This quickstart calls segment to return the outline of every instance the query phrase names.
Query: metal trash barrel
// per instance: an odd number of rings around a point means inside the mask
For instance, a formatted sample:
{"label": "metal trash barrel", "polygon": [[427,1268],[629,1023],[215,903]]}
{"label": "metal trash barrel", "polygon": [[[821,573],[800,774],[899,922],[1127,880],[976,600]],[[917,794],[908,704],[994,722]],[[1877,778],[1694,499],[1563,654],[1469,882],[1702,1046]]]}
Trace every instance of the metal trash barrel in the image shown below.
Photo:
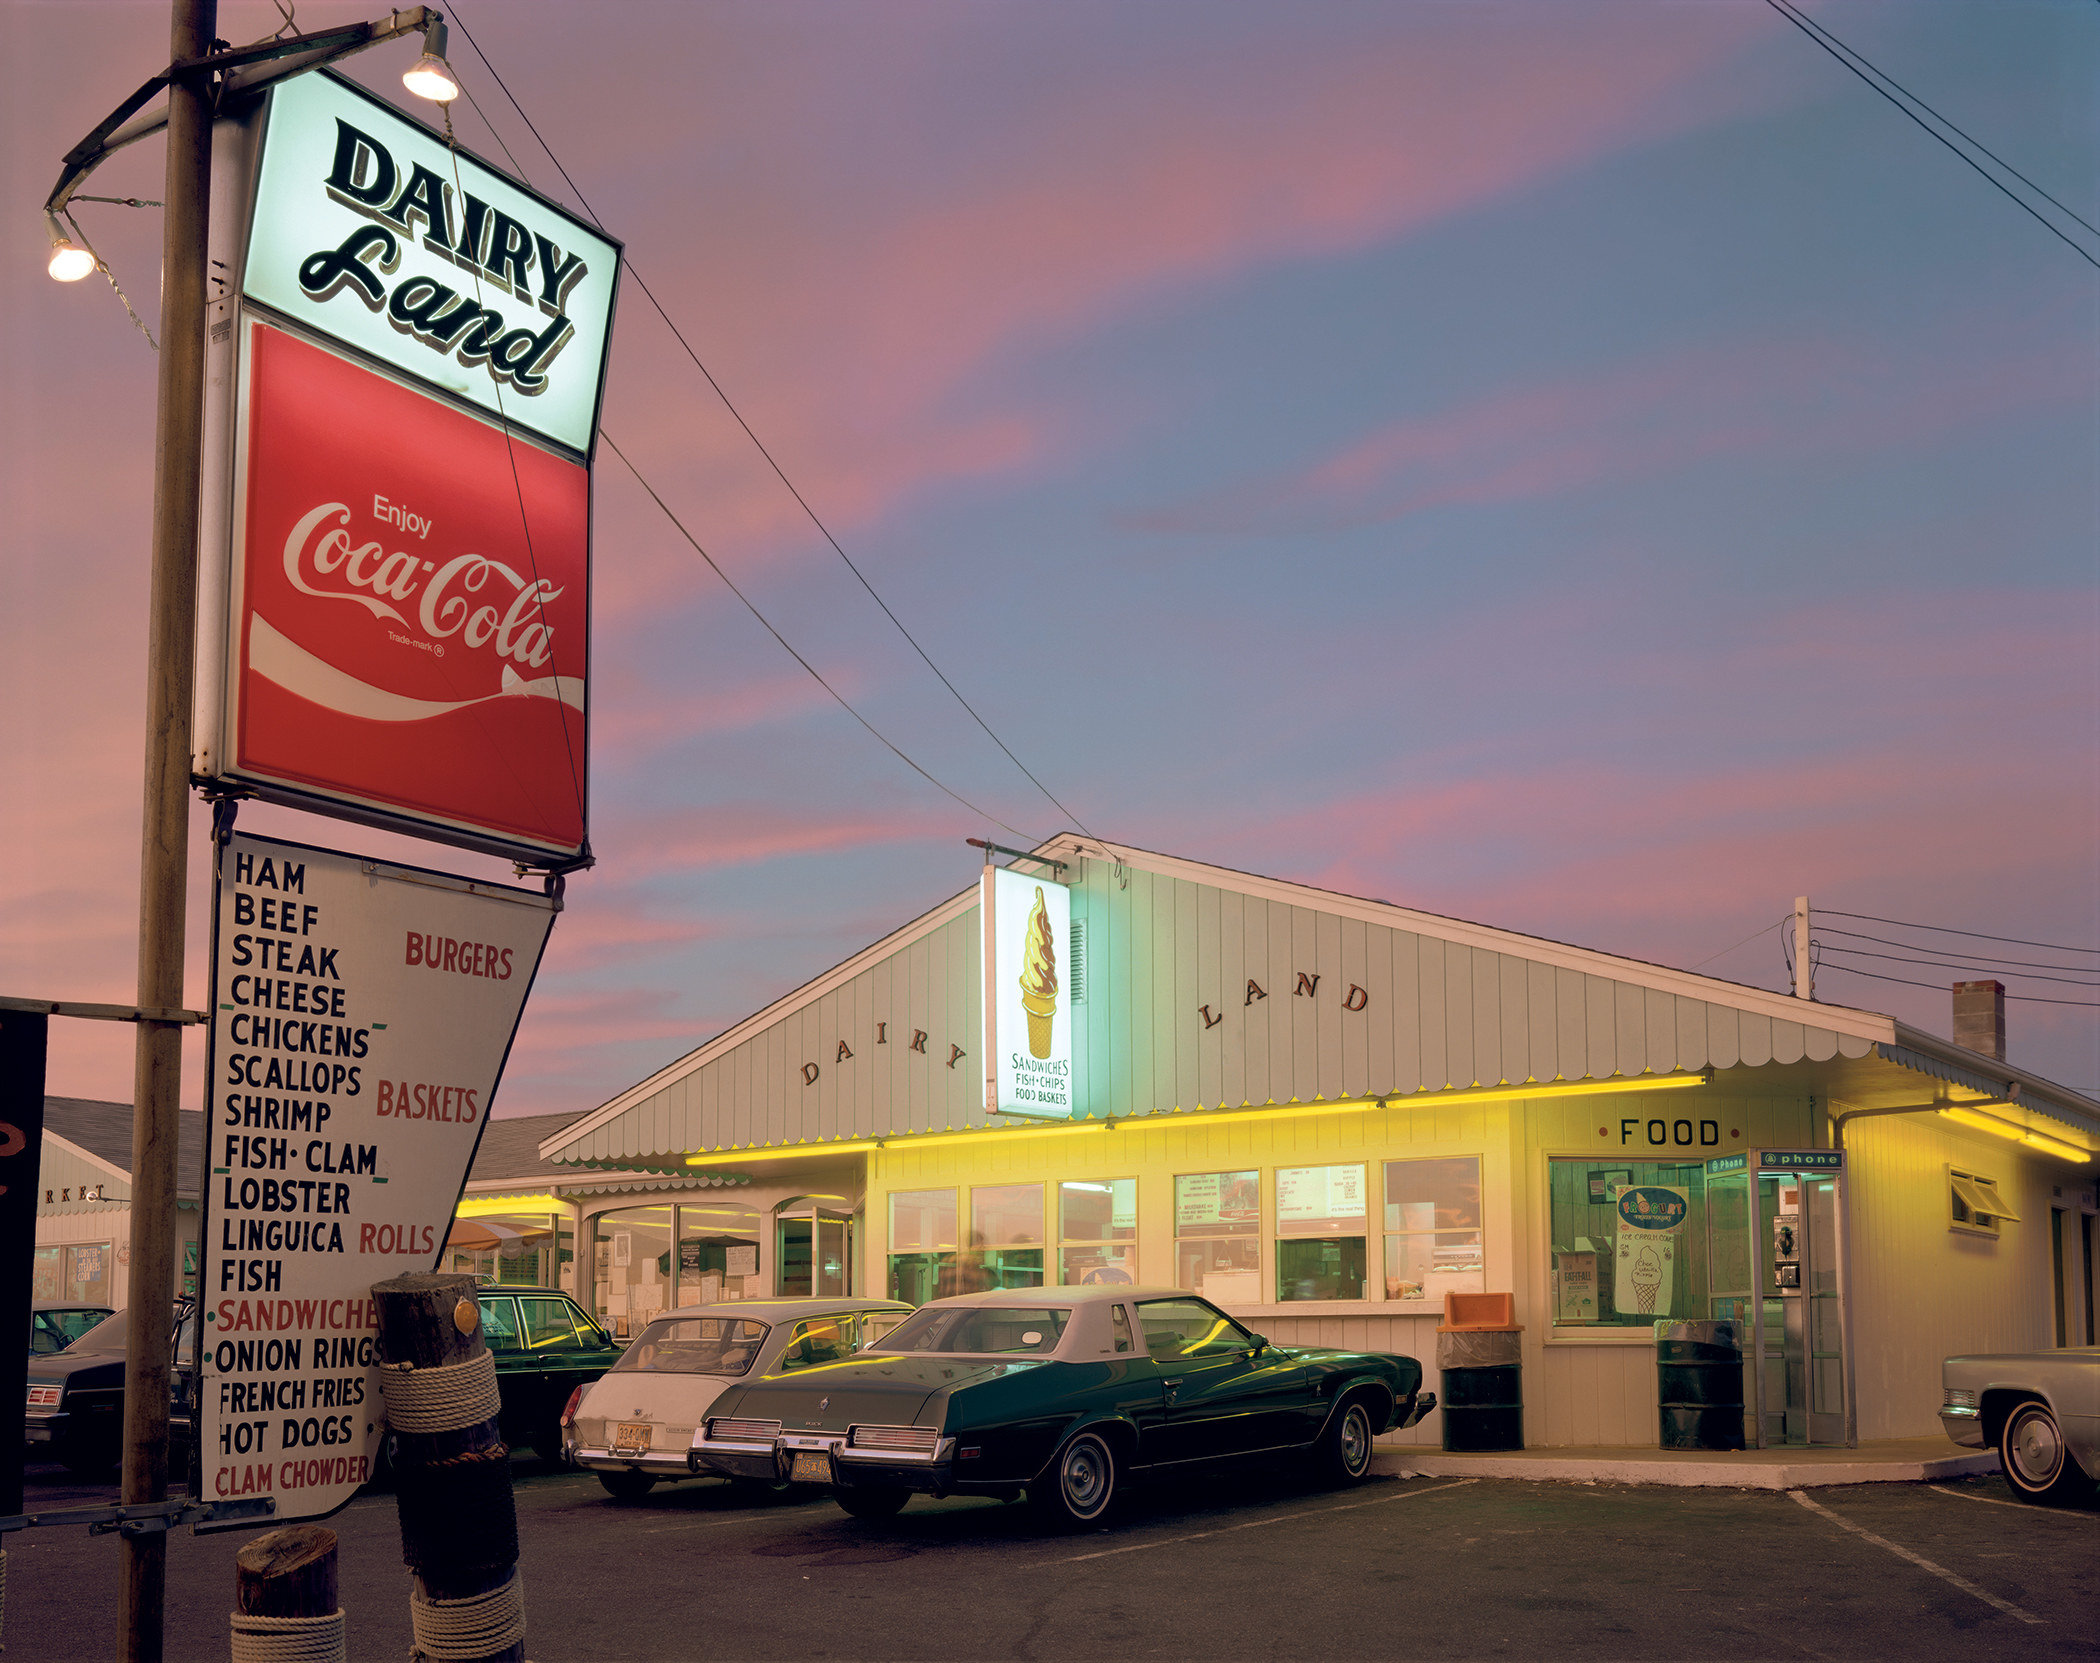
{"label": "metal trash barrel", "polygon": [[1444,1451],[1477,1452],[1516,1450],[1524,1448],[1520,1328],[1439,1330],[1437,1342]]}
{"label": "metal trash barrel", "polygon": [[1702,1320],[1656,1323],[1660,1447],[1667,1449],[1739,1450],[1745,1448],[1742,1357],[1735,1322]]}

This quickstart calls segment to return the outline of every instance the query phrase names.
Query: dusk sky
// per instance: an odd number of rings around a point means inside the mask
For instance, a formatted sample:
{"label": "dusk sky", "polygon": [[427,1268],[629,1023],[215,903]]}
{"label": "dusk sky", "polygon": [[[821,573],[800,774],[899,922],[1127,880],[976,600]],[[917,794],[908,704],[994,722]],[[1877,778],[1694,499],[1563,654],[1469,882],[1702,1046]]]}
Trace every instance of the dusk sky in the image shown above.
{"label": "dusk sky", "polygon": [[[549,4],[464,0],[450,57],[472,99],[454,106],[462,142],[576,205],[458,26],[463,23],[758,437],[945,674],[1082,825],[1057,812],[956,704],[821,537],[631,281],[622,292],[602,425],[739,585],[871,723],[997,825],[929,787],[828,699],[702,564],[608,449],[596,464],[592,872],[574,878],[502,1088],[498,1113],[584,1111],[973,881],[972,836],[1031,842],[1064,829],[1757,984],[1788,986],[1776,924],[1804,891],[1821,908],[2093,949],[2100,935],[2100,273],[1758,0],[1531,3]],[[39,208],[65,151],[166,60],[166,5],[0,0],[5,438],[0,993],[129,1003],[133,996],[155,357],[105,282],[51,283]],[[1806,8],[1839,37],[2086,218],[2100,224],[2100,7],[2087,0],[1845,0]],[[2013,988],[2088,1004],[2011,1004],[2010,1058],[2081,1091],[2100,1087],[2100,989],[2074,981]],[[1855,960],[1923,988],[1822,968],[1817,994],[1949,1033],[1949,967]],[[51,1092],[129,1098],[131,1030],[55,1021]],[[156,332],[159,213],[85,204],[81,221]],[[499,862],[252,805],[242,828],[505,879]],[[164,149],[152,139],[103,168],[90,192],[158,198]],[[423,120],[401,42],[350,60],[350,74]],[[204,1004],[208,842],[194,817],[190,1005]],[[230,41],[270,35],[277,10],[242,0],[219,14]],[[302,30],[376,13],[303,0]],[[2100,964],[1973,940],[1960,951]]]}

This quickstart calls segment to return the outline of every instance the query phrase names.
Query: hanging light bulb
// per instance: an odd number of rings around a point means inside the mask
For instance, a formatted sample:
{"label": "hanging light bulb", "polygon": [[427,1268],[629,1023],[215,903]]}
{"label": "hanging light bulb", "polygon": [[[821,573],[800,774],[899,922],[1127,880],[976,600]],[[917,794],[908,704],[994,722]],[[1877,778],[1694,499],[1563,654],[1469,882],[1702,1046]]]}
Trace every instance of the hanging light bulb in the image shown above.
{"label": "hanging light bulb", "polygon": [[403,83],[409,91],[419,97],[442,104],[449,103],[458,97],[461,89],[445,57],[447,38],[446,25],[439,19],[425,32],[425,52],[403,76]]}
{"label": "hanging light bulb", "polygon": [[47,269],[53,280],[67,283],[80,281],[94,272],[98,263],[93,251],[72,240],[54,214],[47,212],[46,219],[52,250]]}
{"label": "hanging light bulb", "polygon": [[64,238],[55,244],[47,269],[51,277],[60,282],[71,283],[84,279],[96,270],[96,260],[92,252]]}

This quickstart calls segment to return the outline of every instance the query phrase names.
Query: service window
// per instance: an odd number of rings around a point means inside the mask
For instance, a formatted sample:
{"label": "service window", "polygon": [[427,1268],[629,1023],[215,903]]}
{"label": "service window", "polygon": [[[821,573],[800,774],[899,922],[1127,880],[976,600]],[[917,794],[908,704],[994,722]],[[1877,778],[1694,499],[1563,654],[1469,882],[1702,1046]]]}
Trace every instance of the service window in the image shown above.
{"label": "service window", "polygon": [[1468,1156],[1384,1162],[1384,1297],[1389,1301],[1422,1301],[1440,1310],[1445,1292],[1485,1292],[1479,1158]]}
{"label": "service window", "polygon": [[1367,1215],[1364,1165],[1355,1164],[1277,1169],[1276,1178],[1276,1295],[1278,1302],[1362,1299],[1366,1297]]}
{"label": "service window", "polygon": [[860,1317],[859,1347],[865,1348],[876,1345],[910,1313],[900,1312],[863,1312]]}
{"label": "service window", "polygon": [[1629,1160],[1615,1155],[1550,1158],[1549,1163],[1550,1274],[1555,1325],[1565,1327],[1648,1330],[1659,1318],[1704,1319],[1712,1315],[1704,1164]]}
{"label": "service window", "polygon": [[576,1332],[566,1301],[552,1298],[528,1298],[519,1301],[522,1310],[527,1350],[537,1350],[575,1346]]}
{"label": "service window", "polygon": [[1138,1281],[1136,1240],[1137,1180],[1128,1178],[1097,1181],[1070,1181],[1058,1185],[1060,1232],[1059,1282],[1065,1285],[1134,1284]]}
{"label": "service window", "polygon": [[1158,1361],[1217,1355],[1254,1349],[1251,1333],[1201,1300],[1158,1300],[1141,1302],[1137,1307],[1139,1322],[1149,1354]]}
{"label": "service window", "polygon": [[515,1299],[504,1297],[483,1297],[480,1302],[485,1342],[491,1352],[511,1352],[520,1349],[520,1332]]}
{"label": "service window", "polygon": [[950,1189],[890,1193],[888,1298],[916,1305],[933,1298],[944,1280],[953,1280],[957,1267],[958,1225],[957,1194]]}
{"label": "service window", "polygon": [[971,1192],[971,1228],[961,1282],[968,1283],[945,1291],[957,1292],[1040,1287],[1044,1282],[1044,1187],[1038,1184],[973,1188]]}
{"label": "service window", "polygon": [[1260,1173],[1256,1171],[1179,1174],[1175,1179],[1176,1286],[1223,1303],[1253,1305],[1261,1303],[1260,1252]]}

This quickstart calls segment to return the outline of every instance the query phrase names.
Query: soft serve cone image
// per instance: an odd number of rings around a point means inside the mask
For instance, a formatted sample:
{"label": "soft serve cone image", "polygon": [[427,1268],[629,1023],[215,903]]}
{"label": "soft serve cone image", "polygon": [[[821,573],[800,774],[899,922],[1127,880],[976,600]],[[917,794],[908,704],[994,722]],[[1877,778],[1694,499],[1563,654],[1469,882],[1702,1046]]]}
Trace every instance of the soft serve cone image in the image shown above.
{"label": "soft serve cone image", "polygon": [[1662,1275],[1661,1263],[1654,1249],[1643,1244],[1638,1251],[1632,1270],[1631,1281],[1641,1313],[1654,1313]]}
{"label": "soft serve cone image", "polygon": [[1029,1049],[1034,1058],[1046,1059],[1052,1051],[1052,1027],[1058,989],[1054,940],[1043,889],[1036,887],[1035,902],[1028,919],[1022,973],[1019,979],[1021,1002],[1028,1015]]}

